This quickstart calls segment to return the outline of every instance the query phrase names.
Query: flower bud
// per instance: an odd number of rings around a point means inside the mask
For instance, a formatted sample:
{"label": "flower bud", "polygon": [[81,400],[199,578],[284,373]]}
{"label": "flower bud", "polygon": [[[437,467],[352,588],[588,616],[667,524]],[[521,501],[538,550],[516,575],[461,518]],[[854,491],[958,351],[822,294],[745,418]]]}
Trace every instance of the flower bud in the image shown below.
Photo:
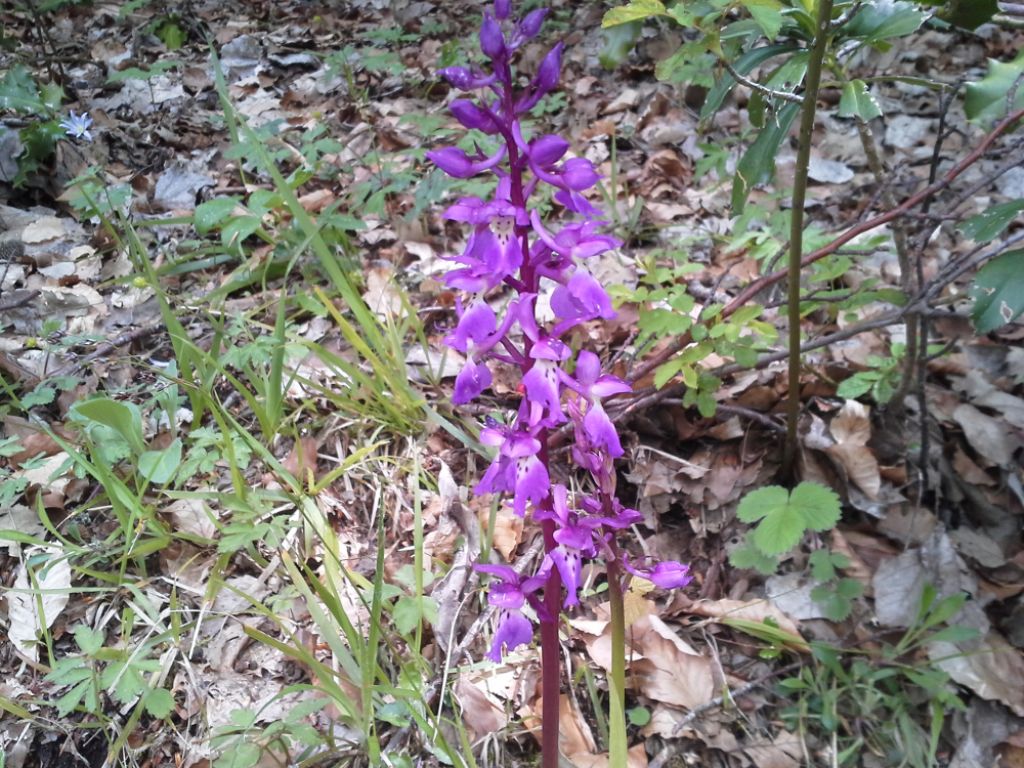
{"label": "flower bud", "polygon": [[505,58],[506,54],[506,50],[505,41],[498,21],[491,14],[486,14],[483,21],[480,32],[480,42],[482,52],[489,58],[493,60],[500,60]]}
{"label": "flower bud", "polygon": [[494,15],[499,20],[504,20],[510,15],[511,9],[511,4],[510,0],[494,0]]}
{"label": "flower bud", "polygon": [[563,48],[563,43],[559,41],[548,53],[543,60],[538,69],[536,79],[537,87],[541,92],[546,93],[557,87],[560,77],[561,59]]}
{"label": "flower bud", "polygon": [[538,34],[542,26],[544,20],[548,12],[548,8],[541,8],[533,11],[523,18],[519,25],[519,33],[525,41],[532,39]]}
{"label": "flower bud", "polygon": [[552,134],[548,134],[532,141],[529,147],[529,154],[534,163],[543,167],[551,166],[561,158],[569,148],[569,142],[560,136]]}
{"label": "flower bud", "polygon": [[499,128],[492,114],[475,103],[464,98],[450,102],[449,109],[462,125],[469,129],[476,129],[491,135],[498,133]]}
{"label": "flower bud", "polygon": [[474,174],[473,163],[463,150],[453,147],[448,147],[427,152],[425,156],[447,174],[455,178],[468,178]]}

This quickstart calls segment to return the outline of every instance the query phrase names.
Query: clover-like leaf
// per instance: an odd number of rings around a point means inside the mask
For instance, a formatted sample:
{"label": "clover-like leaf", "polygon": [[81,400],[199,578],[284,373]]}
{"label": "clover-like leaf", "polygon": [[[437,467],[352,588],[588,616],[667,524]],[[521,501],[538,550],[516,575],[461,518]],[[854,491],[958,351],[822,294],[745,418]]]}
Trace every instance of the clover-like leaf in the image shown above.
{"label": "clover-like leaf", "polygon": [[831,490],[815,483],[803,482],[790,493],[780,486],[769,486],[750,493],[741,502],[737,510],[737,517],[744,522],[761,521],[751,536],[752,543],[763,553],[769,555],[781,554],[796,545],[807,530],[824,531],[834,526],[839,519],[840,507],[838,496]]}

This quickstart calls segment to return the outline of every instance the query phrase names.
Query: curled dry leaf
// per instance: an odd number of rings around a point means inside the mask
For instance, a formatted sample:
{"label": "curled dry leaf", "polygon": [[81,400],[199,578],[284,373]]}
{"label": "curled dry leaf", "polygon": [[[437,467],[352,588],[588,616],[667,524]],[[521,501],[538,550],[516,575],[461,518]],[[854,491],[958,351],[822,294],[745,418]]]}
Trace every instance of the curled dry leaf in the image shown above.
{"label": "curled dry leaf", "polygon": [[827,454],[844,470],[851,481],[871,499],[877,498],[881,485],[881,480],[878,461],[867,445],[871,435],[870,410],[860,402],[853,400],[847,400],[838,414],[831,422],[830,431],[836,442],[825,449]]}
{"label": "curled dry leaf", "polygon": [[487,690],[484,680],[474,679],[466,674],[461,674],[454,688],[454,694],[462,711],[463,721],[476,739],[500,731],[509,723],[505,708],[492,693]]}

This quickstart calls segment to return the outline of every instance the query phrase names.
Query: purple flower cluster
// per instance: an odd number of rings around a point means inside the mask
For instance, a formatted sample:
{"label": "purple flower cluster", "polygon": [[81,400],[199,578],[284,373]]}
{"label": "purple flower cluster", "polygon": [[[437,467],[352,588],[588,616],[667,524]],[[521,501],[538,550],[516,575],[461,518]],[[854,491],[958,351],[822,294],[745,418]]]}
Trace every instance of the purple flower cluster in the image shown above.
{"label": "purple flower cluster", "polygon": [[[538,35],[548,9],[534,10],[517,22],[511,18],[510,0],[495,0],[492,13],[484,13],[479,46],[490,63],[489,72],[463,67],[449,67],[440,72],[457,91],[478,93],[478,99],[453,99],[449,108],[461,124],[496,139],[497,148],[489,151],[476,146],[472,153],[451,146],[426,153],[429,159],[449,176],[462,179],[488,172],[498,176],[493,199],[463,198],[447,209],[445,217],[472,227],[464,253],[450,258],[456,265],[446,276],[446,284],[466,294],[457,304],[458,323],[445,342],[467,359],[455,382],[453,402],[462,405],[480,396],[493,382],[487,360],[514,365],[521,371],[523,397],[513,424],[501,424],[490,418],[480,434],[482,442],[497,449],[497,455],[473,491],[510,495],[514,513],[540,521],[545,536],[546,554],[536,573],[525,577],[508,565],[479,565],[478,569],[495,577],[488,598],[502,613],[489,657],[500,661],[502,651],[530,642],[534,628],[522,610],[529,603],[540,622],[558,621],[538,592],[565,587],[561,607],[577,605],[583,561],[600,557],[667,589],[689,584],[688,566],[668,561],[649,567],[635,565],[620,556],[614,534],[640,520],[638,511],[623,508],[615,496],[614,460],[624,454],[619,437],[602,404],[602,399],[630,391],[628,383],[602,372],[599,357],[588,350],[575,353],[563,339],[578,324],[615,315],[609,295],[587,267],[586,260],[622,245],[616,238],[601,233],[601,213],[583,194],[601,178],[589,160],[568,156],[570,143],[558,135],[524,136],[521,120],[559,82],[563,44],[552,47],[527,85],[518,88],[511,63],[515,50]],[[589,492],[573,494],[551,480],[548,461],[548,432],[568,422],[573,426],[572,460],[590,476]],[[542,184],[552,188],[554,201],[579,219],[549,230],[528,202]],[[550,288],[550,306],[556,320],[547,328],[537,322],[537,299],[544,287]],[[484,296],[500,286],[516,293],[500,316]]]}

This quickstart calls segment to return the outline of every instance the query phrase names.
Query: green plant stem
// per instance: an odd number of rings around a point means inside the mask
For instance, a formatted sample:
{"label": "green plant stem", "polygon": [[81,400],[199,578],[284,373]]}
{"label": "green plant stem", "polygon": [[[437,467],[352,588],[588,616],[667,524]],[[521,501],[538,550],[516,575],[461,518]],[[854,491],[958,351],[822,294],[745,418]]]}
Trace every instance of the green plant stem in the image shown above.
{"label": "green plant stem", "polygon": [[626,768],[628,757],[628,744],[625,717],[625,617],[623,593],[617,547],[612,543],[613,557],[608,559],[607,566],[611,622],[611,669],[609,680],[609,768]]}
{"label": "green plant stem", "polygon": [[791,230],[788,272],[789,372],[787,412],[787,432],[783,460],[783,471],[787,476],[792,474],[797,445],[797,431],[800,408],[800,343],[801,339],[800,284],[803,243],[804,214],[810,157],[816,111],[816,103],[829,37],[833,0],[819,0],[817,10],[817,31],[808,63],[804,101],[802,108],[791,212]]}

